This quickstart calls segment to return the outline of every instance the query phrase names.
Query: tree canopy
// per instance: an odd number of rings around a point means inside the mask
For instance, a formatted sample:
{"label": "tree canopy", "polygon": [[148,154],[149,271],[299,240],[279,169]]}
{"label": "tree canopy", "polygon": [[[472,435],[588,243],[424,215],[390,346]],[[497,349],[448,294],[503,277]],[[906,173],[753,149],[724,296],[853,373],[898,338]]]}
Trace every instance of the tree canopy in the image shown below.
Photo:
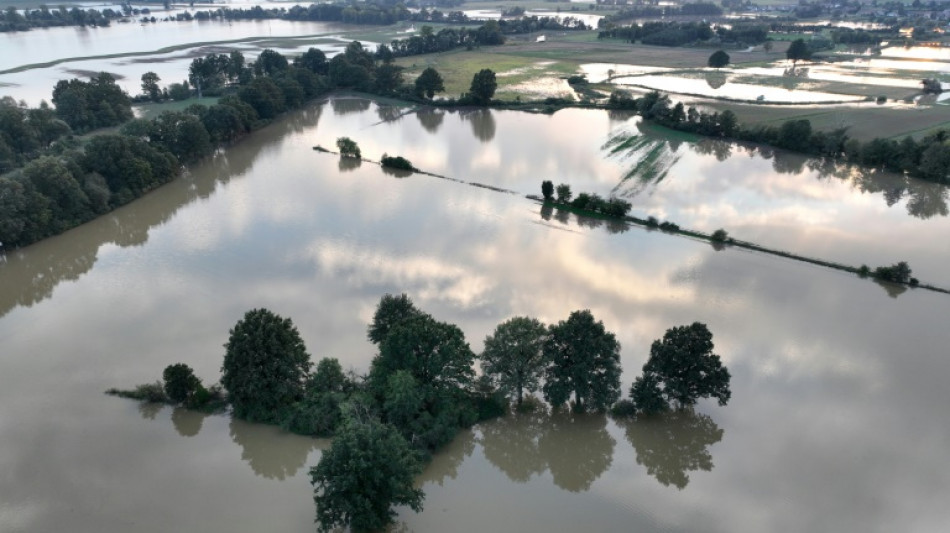
{"label": "tree canopy", "polygon": [[414,477],[422,471],[422,465],[417,454],[391,425],[372,420],[348,420],[336,435],[330,448],[324,452],[318,465],[310,470],[311,482],[314,487],[319,532],[329,532],[338,527],[349,527],[355,531],[378,531],[392,522],[397,513],[391,508],[395,505],[407,505],[415,511],[421,511],[424,495],[422,490],[414,488]]}
{"label": "tree canopy", "polygon": [[643,375],[637,378],[631,390],[631,395],[638,411],[649,413],[666,410],[671,402],[682,409],[696,404],[699,398],[717,398],[720,405],[726,405],[732,395],[729,387],[730,373],[722,364],[719,356],[713,353],[712,334],[704,323],[695,322],[691,325],[673,327],[666,331],[663,338],[653,342],[648,360],[643,369]]}
{"label": "tree canopy", "polygon": [[311,362],[303,341],[291,320],[283,318],[267,309],[252,309],[231,329],[222,368],[222,384],[227,391],[235,416],[253,421],[275,423],[286,417],[288,408],[304,397],[305,381]]}
{"label": "tree canopy", "polygon": [[718,50],[709,56],[708,62],[708,66],[714,68],[720,68],[725,66],[729,64],[731,59],[729,55],[725,51],[721,50]]}
{"label": "tree canopy", "polygon": [[437,92],[443,92],[445,89],[443,80],[440,74],[433,67],[428,67],[415,79],[415,90],[418,95],[423,96],[431,100]]}
{"label": "tree canopy", "polygon": [[544,343],[543,352],[548,364],[545,375],[546,381],[543,387],[544,397],[554,406],[562,405],[574,396],[572,403],[575,410],[582,411],[588,408],[604,411],[620,398],[620,345],[613,333],[607,332],[601,321],[596,321],[589,310],[573,311],[568,319],[550,327],[548,336]]}
{"label": "tree canopy", "polygon": [[423,314],[415,306],[409,297],[404,293],[396,296],[389,294],[384,295],[377,306],[373,319],[368,329],[368,339],[375,344],[380,344],[392,328],[406,319]]}
{"label": "tree canopy", "polygon": [[548,329],[537,319],[526,317],[514,317],[497,326],[493,334],[486,337],[484,344],[484,350],[481,355],[481,364],[483,371],[502,392],[515,395],[518,407],[522,404],[524,391],[532,392],[537,391],[545,363],[542,348]]}
{"label": "tree canopy", "polygon": [[473,76],[470,88],[470,96],[477,104],[486,105],[491,101],[497,87],[496,76],[492,70],[488,69],[482,69]]}
{"label": "tree canopy", "polygon": [[786,57],[794,63],[800,60],[807,60],[811,58],[812,52],[806,42],[802,39],[795,39],[790,45],[786,52]]}

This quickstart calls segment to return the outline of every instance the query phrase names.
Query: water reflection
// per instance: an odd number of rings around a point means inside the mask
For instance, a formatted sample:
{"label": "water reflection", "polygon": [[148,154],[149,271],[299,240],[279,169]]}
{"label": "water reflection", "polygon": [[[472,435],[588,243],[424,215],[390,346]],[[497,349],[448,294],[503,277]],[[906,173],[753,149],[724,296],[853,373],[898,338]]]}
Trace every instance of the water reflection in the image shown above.
{"label": "water reflection", "polygon": [[470,122],[474,136],[484,143],[488,143],[494,139],[496,132],[496,123],[493,115],[491,109],[480,108],[461,111],[460,116],[465,120]]}
{"label": "water reflection", "polygon": [[171,420],[177,432],[184,437],[191,437],[197,435],[200,431],[204,421],[209,415],[201,412],[187,409],[181,407],[177,407],[172,410]]}
{"label": "water reflection", "polygon": [[397,178],[406,178],[412,176],[413,171],[395,168],[390,167],[386,166],[381,166],[382,171],[387,174]]}
{"label": "water reflection", "polygon": [[141,246],[147,242],[150,230],[166,223],[183,207],[196,200],[209,198],[219,186],[247,173],[261,152],[278,143],[288,134],[314,128],[321,115],[322,105],[315,105],[288,115],[270,126],[205,160],[181,177],[149,194],[147,198],[115,210],[82,226],[81,230],[50,238],[30,246],[27,250],[8,251],[4,256],[6,260],[0,263],[0,277],[5,280],[0,286],[0,317],[19,306],[29,307],[49,297],[60,282],[76,280],[92,269],[97,260],[99,250],[104,244],[113,243],[121,247]]}
{"label": "water reflection", "polygon": [[391,105],[382,105],[378,104],[376,107],[376,111],[377,115],[382,122],[392,122],[398,120],[403,115],[403,107]]}
{"label": "water reflection", "polygon": [[722,440],[724,431],[707,415],[685,410],[673,412],[660,416],[642,419],[622,421],[618,423],[625,428],[626,436],[636,452],[637,463],[646,467],[647,473],[666,486],[672,485],[681,490],[689,484],[689,473],[696,470],[712,471],[713,461],[708,447]]}
{"label": "water reflection", "polygon": [[445,112],[439,109],[430,107],[425,107],[417,111],[416,115],[421,126],[429,133],[436,134],[443,122],[445,116]]}
{"label": "water reflection", "polygon": [[555,412],[548,418],[545,430],[539,439],[538,449],[552,475],[555,485],[570,492],[579,492],[589,490],[594,481],[610,468],[616,442],[607,431],[607,419],[605,415],[595,414],[580,414],[569,412]]}
{"label": "water reflection", "polygon": [[718,89],[726,83],[728,79],[728,73],[718,70],[708,71],[704,73],[704,77],[708,86],[713,89]]}
{"label": "water reflection", "polygon": [[638,132],[621,131],[612,135],[601,149],[624,162],[627,167],[619,182],[611,189],[611,194],[626,197],[634,197],[649,187],[658,185],[666,176],[682,155],[677,153],[683,140],[649,134],[649,127],[638,122],[637,126]]}
{"label": "water reflection", "polygon": [[348,172],[359,168],[362,164],[362,159],[353,157],[340,157],[338,161],[338,170],[341,172]]}
{"label": "water reflection", "polygon": [[486,459],[514,482],[525,483],[534,475],[543,473],[546,469],[546,463],[540,452],[539,442],[548,420],[547,412],[538,411],[526,413],[512,413],[493,422],[482,425],[482,438],[481,442]]}
{"label": "water reflection", "polygon": [[358,98],[334,98],[330,100],[331,107],[335,115],[341,116],[343,115],[361,113],[370,109],[371,101],[366,99]]}
{"label": "water reflection", "polygon": [[324,448],[328,442],[286,433],[273,426],[254,424],[233,418],[229,425],[230,434],[233,441],[242,448],[241,457],[252,469],[256,475],[273,480],[282,480],[294,476],[304,466],[311,451]]}
{"label": "water reflection", "polygon": [[140,402],[138,406],[138,411],[144,420],[155,420],[156,416],[164,408],[165,404],[156,402]]}
{"label": "water reflection", "polygon": [[433,483],[443,486],[448,479],[456,479],[460,465],[471,455],[475,447],[475,437],[472,429],[466,429],[459,432],[451,442],[435,454],[417,479],[418,484]]}

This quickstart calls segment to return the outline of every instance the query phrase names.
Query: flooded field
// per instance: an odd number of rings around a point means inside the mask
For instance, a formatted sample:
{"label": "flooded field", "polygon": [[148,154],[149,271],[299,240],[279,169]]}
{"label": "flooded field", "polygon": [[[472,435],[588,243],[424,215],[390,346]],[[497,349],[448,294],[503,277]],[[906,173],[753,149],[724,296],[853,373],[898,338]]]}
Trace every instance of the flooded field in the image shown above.
{"label": "flooded field", "polygon": [[[391,107],[360,99],[333,99],[288,116],[194,168],[188,175],[107,216],[26,249],[8,253],[0,264],[0,428],[5,440],[0,452],[0,531],[312,531],[314,512],[307,471],[329,442],[290,436],[274,428],[106,397],[105,388],[154,381],[168,363],[186,362],[207,382],[217,379],[229,328],[250,308],[263,306],[294,320],[315,360],[328,355],[363,373],[374,355],[364,330],[382,293],[404,292],[439,319],[459,324],[476,353],[495,324],[517,314],[553,322],[586,307],[621,341],[625,391],[646,359],[650,343],[671,326],[702,320],[715,335],[716,351],[733,374],[730,406],[701,403],[695,413],[647,423],[545,413],[507,418],[473,427],[438,455],[418,481],[427,494],[423,513],[400,512],[400,531],[466,531],[940,531],[950,518],[945,505],[950,469],[945,460],[950,424],[942,378],[950,370],[947,296],[886,286],[835,271],[548,210],[522,197],[539,192],[541,179],[570,183],[576,192],[616,193],[633,201],[635,211],[703,229],[726,228],[735,236],[836,260],[878,265],[907,259],[920,279],[949,286],[946,190],[905,178],[831,167],[786,154],[694,140],[643,127],[630,115],[569,109],[550,116],[479,110],[455,112]],[[395,153],[428,171],[502,191],[426,176],[393,177],[367,161],[355,167],[311,149],[344,135],[357,140],[366,158]]]}

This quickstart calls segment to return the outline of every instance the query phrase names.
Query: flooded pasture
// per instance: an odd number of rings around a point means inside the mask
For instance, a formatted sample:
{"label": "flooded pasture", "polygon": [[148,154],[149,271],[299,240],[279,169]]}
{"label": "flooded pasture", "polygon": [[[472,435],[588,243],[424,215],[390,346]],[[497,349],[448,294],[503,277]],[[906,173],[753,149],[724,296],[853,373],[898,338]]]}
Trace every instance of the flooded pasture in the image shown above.
{"label": "flooded pasture", "polygon": [[[328,355],[364,373],[374,353],[364,333],[381,294],[407,292],[423,310],[461,327],[476,353],[497,323],[518,314],[555,322],[587,307],[621,341],[624,391],[638,374],[652,342],[670,326],[705,321],[733,378],[730,406],[701,403],[696,411],[649,422],[615,421],[602,416],[537,413],[494,420],[461,433],[417,479],[427,494],[423,513],[399,512],[400,531],[458,531],[939,531],[950,519],[945,505],[950,478],[946,455],[950,424],[943,378],[949,370],[948,296],[882,285],[844,273],[543,208],[523,196],[539,192],[541,179],[570,183],[574,190],[625,196],[639,216],[650,214],[698,229],[727,228],[734,236],[839,261],[877,265],[907,259],[920,279],[948,286],[946,190],[905,178],[833,167],[784,153],[686,138],[646,127],[627,114],[567,109],[549,116],[508,112],[395,107],[357,99],[332,99],[288,116],[191,169],[187,175],[98,220],[6,256],[0,264],[0,469],[0,531],[312,531],[314,510],[307,473],[329,442],[288,435],[275,428],[107,397],[104,389],[154,381],[168,363],[186,362],[207,382],[217,380],[228,330],[250,308],[263,306],[294,320],[315,360]],[[368,161],[355,166],[311,149],[342,136],[354,138],[370,160],[387,152],[449,179],[418,175],[396,178]]]}

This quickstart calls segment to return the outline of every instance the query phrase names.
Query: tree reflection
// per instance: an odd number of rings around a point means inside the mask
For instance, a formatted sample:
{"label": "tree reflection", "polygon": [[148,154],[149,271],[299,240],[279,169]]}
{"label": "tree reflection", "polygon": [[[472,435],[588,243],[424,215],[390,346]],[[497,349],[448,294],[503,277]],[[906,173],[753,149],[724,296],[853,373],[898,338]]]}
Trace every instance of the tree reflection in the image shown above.
{"label": "tree reflection", "polygon": [[466,429],[459,432],[452,441],[433,456],[417,480],[422,483],[435,483],[442,487],[447,479],[456,479],[460,465],[471,455],[475,447],[475,437],[472,429]]}
{"label": "tree reflection", "polygon": [[272,426],[253,424],[240,420],[232,419],[229,426],[231,439],[242,448],[241,458],[247,462],[256,475],[269,479],[282,480],[295,475],[304,466],[311,451],[318,448],[322,441],[283,432]]}
{"label": "tree reflection", "polygon": [[724,85],[727,81],[728,77],[727,73],[717,70],[713,71],[708,71],[704,73],[705,80],[708,86],[713,89],[718,89]]}
{"label": "tree reflection", "polygon": [[492,141],[496,132],[496,124],[491,109],[478,109],[461,112],[461,117],[470,122],[474,134],[481,142],[486,143]]}
{"label": "tree reflection", "polygon": [[179,435],[186,437],[191,437],[196,435],[200,432],[204,420],[208,415],[200,412],[179,407],[175,407],[172,412],[171,419],[174,426]]}
{"label": "tree reflection", "polygon": [[382,122],[392,122],[398,120],[402,115],[402,108],[397,106],[377,104],[376,111],[377,115]]}
{"label": "tree reflection", "polygon": [[658,416],[622,422],[625,427],[627,438],[637,453],[637,463],[646,467],[648,473],[665,486],[672,485],[682,490],[689,483],[689,472],[699,470],[711,471],[714,463],[707,447],[720,441],[724,433],[709,416],[688,410],[681,410]]}
{"label": "tree reflection", "polygon": [[138,406],[138,410],[143,419],[148,420],[154,420],[159,412],[164,408],[165,404],[156,402],[140,402]]}
{"label": "tree reflection", "polygon": [[707,138],[695,143],[691,145],[692,149],[697,153],[705,155],[712,155],[720,162],[727,160],[732,156],[734,143],[729,141]]}
{"label": "tree reflection", "polygon": [[387,174],[397,178],[406,178],[412,175],[413,171],[403,169],[399,169],[381,165],[382,171]]}
{"label": "tree reflection", "polygon": [[361,166],[362,162],[362,158],[352,157],[340,157],[338,161],[338,170],[342,173],[351,171],[357,169]]}
{"label": "tree reflection", "polygon": [[552,475],[555,485],[570,492],[580,492],[589,490],[593,482],[609,469],[612,462],[615,441],[606,430],[607,418],[602,414],[575,413],[565,411],[553,413],[546,422],[545,429],[538,442],[538,450]]}
{"label": "tree reflection", "polygon": [[445,112],[436,108],[426,107],[419,110],[416,114],[421,126],[429,133],[435,134],[441,126],[444,120]]}
{"label": "tree reflection", "polygon": [[371,104],[371,100],[360,98],[335,98],[330,100],[331,107],[335,115],[341,116],[348,114],[361,113],[370,109]]}
{"label": "tree reflection", "polygon": [[482,425],[482,444],[485,458],[515,483],[526,483],[533,475],[545,472],[546,462],[540,453],[539,442],[547,422],[548,417],[547,413],[539,410],[538,412],[514,413]]}
{"label": "tree reflection", "polygon": [[872,278],[876,284],[885,290],[889,297],[896,298],[908,290],[907,286],[899,283],[895,283],[882,280],[876,278]]}

